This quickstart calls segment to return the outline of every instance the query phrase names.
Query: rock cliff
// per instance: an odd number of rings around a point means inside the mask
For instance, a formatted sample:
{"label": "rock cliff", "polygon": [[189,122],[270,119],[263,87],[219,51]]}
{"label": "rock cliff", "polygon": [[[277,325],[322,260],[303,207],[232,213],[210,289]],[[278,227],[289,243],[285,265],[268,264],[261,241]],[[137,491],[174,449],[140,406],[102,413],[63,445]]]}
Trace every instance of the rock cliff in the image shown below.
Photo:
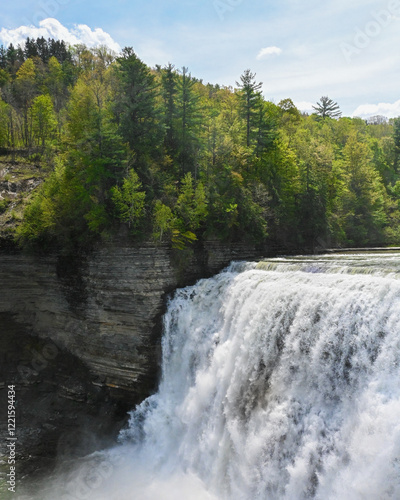
{"label": "rock cliff", "polygon": [[[224,245],[216,241],[205,243],[190,253],[175,253],[168,245],[148,243],[133,245],[122,239],[111,244],[102,246],[88,255],[61,256],[53,255],[40,257],[14,253],[2,253],[0,263],[0,326],[3,338],[0,348],[3,357],[1,383],[5,387],[11,378],[21,386],[22,396],[33,407],[39,396],[32,397],[35,392],[53,393],[53,403],[41,408],[39,412],[55,412],[58,416],[51,424],[52,431],[65,425],[65,414],[72,411],[72,421],[81,422],[77,414],[109,413],[110,420],[120,417],[155,390],[159,373],[160,342],[162,330],[162,317],[167,297],[175,288],[192,283],[197,279],[216,273],[232,260],[253,258],[258,254],[254,247],[243,244]],[[48,454],[53,440],[53,452],[56,448],[55,437],[45,449]],[[29,447],[33,447],[32,435],[37,435],[33,431],[29,435]],[[74,406],[71,411],[64,403],[69,399]],[[35,418],[30,416],[31,426],[36,427]],[[30,423],[23,419],[23,428],[29,427]],[[45,439],[42,431],[37,440]],[[31,346],[27,355],[25,346]]]}

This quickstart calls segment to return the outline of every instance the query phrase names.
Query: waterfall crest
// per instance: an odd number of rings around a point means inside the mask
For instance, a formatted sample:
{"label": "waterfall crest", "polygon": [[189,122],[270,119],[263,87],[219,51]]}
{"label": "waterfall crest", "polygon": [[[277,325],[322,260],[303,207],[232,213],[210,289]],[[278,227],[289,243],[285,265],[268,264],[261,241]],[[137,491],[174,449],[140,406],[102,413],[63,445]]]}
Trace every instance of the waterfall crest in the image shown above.
{"label": "waterfall crest", "polygon": [[354,500],[399,499],[400,493],[400,255],[331,257],[315,259],[275,259],[262,263],[234,264],[215,277],[178,291],[170,301],[164,320],[162,375],[158,392],[132,412],[129,428],[120,435],[121,446],[109,452],[110,460],[120,461],[112,476],[86,498],[96,499],[261,500]]}

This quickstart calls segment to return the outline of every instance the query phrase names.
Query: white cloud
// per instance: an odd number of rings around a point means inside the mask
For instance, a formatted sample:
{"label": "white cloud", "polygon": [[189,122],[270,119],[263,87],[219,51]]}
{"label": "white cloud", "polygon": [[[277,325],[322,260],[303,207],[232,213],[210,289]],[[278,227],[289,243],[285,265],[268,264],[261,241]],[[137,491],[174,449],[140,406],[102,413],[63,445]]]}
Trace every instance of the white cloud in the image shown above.
{"label": "white cloud", "polygon": [[313,106],[316,104],[311,102],[305,101],[296,101],[294,103],[297,108],[298,109],[303,112],[314,112]]}
{"label": "white cloud", "polygon": [[170,53],[166,51],[164,45],[161,41],[154,39],[142,39],[138,45],[138,53],[140,58],[145,61],[148,65],[153,66],[157,64],[168,64],[172,57]]}
{"label": "white cloud", "polygon": [[282,53],[282,49],[278,47],[274,46],[269,46],[271,47],[268,47],[261,49],[256,58],[259,60],[272,55],[279,55]]}
{"label": "white cloud", "polygon": [[31,26],[21,26],[15,29],[10,29],[2,28],[0,31],[0,40],[5,46],[11,43],[16,46],[24,43],[27,37],[33,38],[44,37],[45,39],[52,38],[59,40],[63,40],[71,45],[80,44],[85,44],[88,48],[97,46],[104,45],[116,52],[120,52],[121,48],[118,43],[113,40],[111,36],[100,28],[96,28],[93,30],[88,26],[83,24],[75,25],[70,30],[59,22],[59,21],[53,18],[47,18],[39,22],[39,27]]}
{"label": "white cloud", "polygon": [[393,103],[366,104],[360,105],[356,109],[352,114],[354,116],[365,118],[372,116],[381,115],[385,116],[388,118],[394,118],[400,116],[400,100],[398,100]]}

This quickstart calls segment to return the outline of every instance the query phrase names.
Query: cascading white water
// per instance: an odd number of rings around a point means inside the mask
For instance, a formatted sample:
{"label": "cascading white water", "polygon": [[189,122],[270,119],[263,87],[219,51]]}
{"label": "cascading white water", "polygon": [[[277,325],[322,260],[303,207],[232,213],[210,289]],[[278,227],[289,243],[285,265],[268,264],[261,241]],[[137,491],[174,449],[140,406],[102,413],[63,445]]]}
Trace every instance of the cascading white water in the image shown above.
{"label": "cascading white water", "polygon": [[57,498],[104,500],[297,500],[308,499],[331,500],[400,500],[400,254],[286,259],[274,259],[263,263],[233,264],[223,273],[176,292],[166,312],[163,345],[162,378],[158,393],[148,399],[132,413],[130,427],[121,434],[121,445],[102,456],[99,462],[109,464],[109,472],[100,477],[97,486],[74,491],[65,487]]}

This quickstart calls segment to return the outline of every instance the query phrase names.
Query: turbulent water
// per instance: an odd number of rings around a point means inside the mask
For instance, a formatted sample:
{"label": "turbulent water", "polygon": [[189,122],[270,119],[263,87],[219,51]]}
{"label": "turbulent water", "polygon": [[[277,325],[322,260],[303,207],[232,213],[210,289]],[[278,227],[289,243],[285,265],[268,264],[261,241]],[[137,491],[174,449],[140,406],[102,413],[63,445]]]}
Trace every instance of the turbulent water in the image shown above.
{"label": "turbulent water", "polygon": [[225,272],[177,292],[170,302],[164,321],[162,376],[158,393],[148,399],[132,413],[129,428],[121,434],[119,447],[86,459],[80,468],[65,475],[62,481],[49,485],[39,498],[110,500],[300,500],[305,499],[334,500],[399,500],[400,491],[400,254],[364,255],[269,260],[261,263],[232,264]]}

